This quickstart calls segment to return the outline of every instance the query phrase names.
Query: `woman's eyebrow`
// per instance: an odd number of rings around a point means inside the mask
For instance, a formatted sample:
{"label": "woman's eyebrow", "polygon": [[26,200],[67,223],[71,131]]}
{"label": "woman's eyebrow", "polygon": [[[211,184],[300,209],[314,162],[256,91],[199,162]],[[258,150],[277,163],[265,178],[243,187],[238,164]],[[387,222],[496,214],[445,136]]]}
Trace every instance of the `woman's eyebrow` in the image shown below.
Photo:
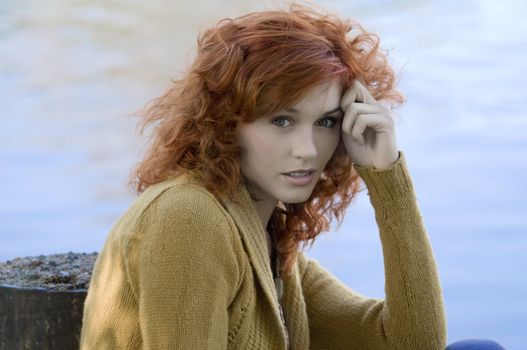
{"label": "woman's eyebrow", "polygon": [[[328,115],[334,113],[338,111],[342,112],[342,110],[340,106],[337,107],[331,110],[324,113],[322,114],[324,115]],[[297,109],[293,108],[286,108],[285,110],[288,112],[295,113],[299,113],[299,111]]]}

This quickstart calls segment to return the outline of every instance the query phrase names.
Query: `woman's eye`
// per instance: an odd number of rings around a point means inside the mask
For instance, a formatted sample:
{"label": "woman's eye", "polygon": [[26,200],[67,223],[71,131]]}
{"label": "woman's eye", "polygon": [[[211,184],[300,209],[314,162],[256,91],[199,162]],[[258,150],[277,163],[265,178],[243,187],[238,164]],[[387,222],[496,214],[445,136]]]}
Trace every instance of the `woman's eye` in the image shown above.
{"label": "woman's eye", "polygon": [[280,127],[284,127],[289,125],[290,121],[289,122],[288,118],[283,117],[279,117],[272,120],[272,122],[273,124],[278,126]]}
{"label": "woman's eye", "polygon": [[337,122],[337,119],[333,117],[329,117],[321,120],[321,122],[322,126],[330,128],[334,126]]}
{"label": "woman's eye", "polygon": [[[338,119],[334,117],[328,117],[316,122],[319,124],[316,124],[326,128],[330,128],[334,127],[337,122],[338,124]],[[272,123],[275,125],[281,127],[286,127],[290,126],[291,122],[291,120],[287,117],[278,117],[274,119],[273,118]]]}

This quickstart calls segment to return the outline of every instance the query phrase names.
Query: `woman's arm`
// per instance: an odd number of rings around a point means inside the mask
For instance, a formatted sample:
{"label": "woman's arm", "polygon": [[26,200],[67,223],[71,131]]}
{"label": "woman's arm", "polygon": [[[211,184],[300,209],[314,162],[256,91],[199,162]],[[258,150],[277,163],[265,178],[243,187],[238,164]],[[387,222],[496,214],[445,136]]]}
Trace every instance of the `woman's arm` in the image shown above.
{"label": "woman's arm", "polygon": [[405,162],[403,152],[399,152],[399,159],[391,166],[382,170],[378,170],[372,167],[355,167],[367,185],[371,202],[374,208],[383,250],[385,269],[385,300],[368,298],[353,291],[315,261],[300,253],[299,261],[310,326],[311,342],[313,349],[417,349],[421,350],[444,349],[446,341],[446,325],[441,291],[433,255],[417,204],[411,179]]}
{"label": "woman's arm", "polygon": [[144,349],[226,349],[228,340],[228,306],[233,299],[240,282],[241,268],[236,256],[236,249],[242,249],[241,245],[234,241],[233,230],[225,216],[209,194],[193,186],[180,186],[176,189],[169,189],[156,199],[144,213],[140,229],[141,241],[137,254],[137,275],[139,311],[139,320]]}

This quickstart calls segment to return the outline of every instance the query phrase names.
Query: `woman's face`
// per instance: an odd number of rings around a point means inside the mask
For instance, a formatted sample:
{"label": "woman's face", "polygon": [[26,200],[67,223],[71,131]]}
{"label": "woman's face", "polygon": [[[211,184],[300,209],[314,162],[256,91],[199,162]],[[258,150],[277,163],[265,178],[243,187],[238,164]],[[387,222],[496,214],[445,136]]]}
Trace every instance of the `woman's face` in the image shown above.
{"label": "woman's face", "polygon": [[[241,172],[250,185],[256,196],[274,206],[278,200],[288,203],[298,203],[306,201],[310,196],[326,165],[332,156],[340,139],[342,111],[340,107],[340,100],[342,87],[337,79],[330,82],[315,86],[299,103],[268,117],[259,118],[250,123],[242,123],[238,130],[238,142],[241,148]],[[310,173],[285,174],[294,171],[306,171]]]}

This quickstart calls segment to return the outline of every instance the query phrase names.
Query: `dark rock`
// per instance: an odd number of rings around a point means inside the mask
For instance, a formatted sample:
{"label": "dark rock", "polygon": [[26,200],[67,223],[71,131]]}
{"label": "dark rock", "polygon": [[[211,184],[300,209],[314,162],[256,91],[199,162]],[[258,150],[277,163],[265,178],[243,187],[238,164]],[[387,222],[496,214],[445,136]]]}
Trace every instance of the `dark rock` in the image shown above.
{"label": "dark rock", "polygon": [[0,350],[21,349],[40,349],[44,350],[59,349],[78,349],[84,302],[91,277],[92,270],[97,256],[96,252],[88,254],[69,252],[65,254],[41,255],[34,257],[19,257],[0,263]]}
{"label": "dark rock", "polygon": [[[42,255],[34,257],[19,257],[9,260],[4,263],[0,261],[0,285],[8,285],[29,288],[41,288],[57,290],[65,290],[86,289],[89,287],[89,283],[93,266],[97,257],[97,253],[77,253],[69,252],[64,254]],[[82,279],[77,278],[82,275]]]}

